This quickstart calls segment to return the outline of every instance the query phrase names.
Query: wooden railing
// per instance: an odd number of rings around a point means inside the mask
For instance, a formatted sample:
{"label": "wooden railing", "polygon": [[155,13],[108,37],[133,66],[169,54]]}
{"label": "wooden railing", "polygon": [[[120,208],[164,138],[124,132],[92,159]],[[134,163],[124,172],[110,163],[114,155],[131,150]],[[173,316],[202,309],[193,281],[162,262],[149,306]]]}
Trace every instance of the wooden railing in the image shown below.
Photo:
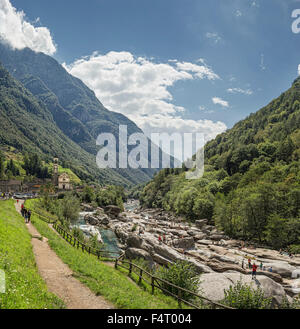
{"label": "wooden railing", "polygon": [[[207,298],[196,293],[183,288],[169,282],[154,275],[150,273],[146,270],[135,264],[132,261],[124,259],[124,255],[119,256],[121,257],[115,259],[115,268],[121,267],[122,268],[129,271],[129,277],[133,273],[138,276],[138,282],[140,285],[142,281],[146,282],[147,284],[151,286],[151,293],[154,294],[156,288],[160,290],[166,294],[171,296],[178,301],[178,306],[181,310],[183,303],[193,308],[201,309],[201,306],[195,304],[190,301],[185,300],[183,296],[184,293],[192,296],[206,302],[210,305],[212,309],[233,309],[233,308],[213,301]],[[176,294],[165,288],[167,286],[173,288],[173,290],[177,291],[177,294]],[[145,278],[146,275],[149,278]],[[128,265],[127,267],[123,265]]]}

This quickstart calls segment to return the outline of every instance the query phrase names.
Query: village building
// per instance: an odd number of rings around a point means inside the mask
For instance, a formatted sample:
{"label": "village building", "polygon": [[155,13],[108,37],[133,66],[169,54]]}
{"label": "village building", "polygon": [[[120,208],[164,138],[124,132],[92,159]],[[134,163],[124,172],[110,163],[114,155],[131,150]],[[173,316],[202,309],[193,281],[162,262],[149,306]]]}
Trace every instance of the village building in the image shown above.
{"label": "village building", "polygon": [[61,190],[70,190],[72,189],[70,181],[69,175],[65,173],[64,173],[58,176],[58,189]]}
{"label": "village building", "polygon": [[69,191],[67,190],[72,190],[72,186],[70,178],[68,174],[66,173],[59,174],[58,171],[58,158],[54,158],[53,163],[53,171],[52,182],[55,187],[59,190],[64,190]]}
{"label": "village building", "polygon": [[6,193],[10,192],[12,193],[17,192],[21,192],[22,190],[22,181],[16,180],[1,180],[0,183],[0,190],[2,193]]}

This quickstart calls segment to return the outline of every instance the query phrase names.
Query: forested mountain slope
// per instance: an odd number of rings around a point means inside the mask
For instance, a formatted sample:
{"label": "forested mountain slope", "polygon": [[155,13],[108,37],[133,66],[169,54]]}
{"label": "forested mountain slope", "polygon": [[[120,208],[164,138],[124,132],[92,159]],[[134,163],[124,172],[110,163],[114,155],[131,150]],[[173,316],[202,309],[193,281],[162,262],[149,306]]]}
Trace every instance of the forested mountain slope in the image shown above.
{"label": "forested mountain slope", "polygon": [[[13,50],[5,45],[0,43],[0,61],[7,70],[32,93],[35,97],[39,99],[52,114],[54,121],[64,134],[86,151],[95,157],[99,148],[96,144],[96,139],[100,133],[112,133],[118,139],[119,125],[126,125],[128,128],[128,134],[143,132],[135,124],[122,114],[107,110],[101,103],[92,91],[80,80],[71,75],[53,58],[42,53],[37,53],[28,48],[21,50]],[[121,175],[127,180],[135,184],[147,181],[151,178],[156,170],[152,169],[116,169],[117,176]]]}
{"label": "forested mountain slope", "polygon": [[192,219],[208,218],[232,237],[253,240],[266,243],[274,247],[283,247],[292,246],[297,249],[300,244],[300,78],[297,78],[290,89],[265,107],[236,124],[233,128],[218,136],[205,146],[205,173],[201,179],[193,180],[186,180],[184,170],[168,169],[160,172],[155,177],[145,188],[141,194],[141,201],[144,206],[151,207],[162,207]]}
{"label": "forested mountain slope", "polygon": [[52,161],[53,156],[57,156],[62,160],[68,161],[72,159],[72,168],[77,175],[84,179],[88,179],[93,180],[97,179],[101,182],[106,182],[124,184],[129,184],[129,181],[116,173],[108,170],[101,171],[97,168],[95,158],[66,136],[63,133],[57,126],[53,119],[53,115],[42,102],[38,101],[22,84],[17,81],[0,65],[0,144],[12,146],[23,152],[35,153],[41,156],[46,160]]}

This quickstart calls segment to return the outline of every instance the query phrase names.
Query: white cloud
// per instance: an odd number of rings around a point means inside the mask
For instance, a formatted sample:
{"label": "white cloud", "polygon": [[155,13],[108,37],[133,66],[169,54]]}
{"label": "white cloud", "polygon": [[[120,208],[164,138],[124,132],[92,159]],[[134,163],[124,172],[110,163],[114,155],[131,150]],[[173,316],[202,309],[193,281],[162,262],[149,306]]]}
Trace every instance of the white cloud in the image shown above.
{"label": "white cloud", "polygon": [[300,75],[300,63],[298,66],[298,75]]}
{"label": "white cloud", "polygon": [[208,32],[205,34],[206,38],[207,38],[211,40],[216,44],[220,42],[223,39],[217,34],[219,33],[214,33]]}
{"label": "white cloud", "polygon": [[235,15],[237,17],[241,17],[242,16],[242,12],[240,10],[236,10]]}
{"label": "white cloud", "polygon": [[223,107],[229,107],[229,103],[226,101],[218,97],[213,97],[212,100],[214,104],[221,105]]}
{"label": "white cloud", "polygon": [[203,79],[213,80],[220,79],[218,75],[210,68],[202,63],[199,65],[194,63],[184,62],[180,62],[175,59],[170,60],[166,63],[156,63],[155,61],[142,57],[136,57],[129,52],[112,52],[106,54],[94,53],[90,56],[80,59],[69,65],[64,64],[64,67],[73,75],[81,79],[94,91],[96,95],[107,108],[113,111],[119,112],[125,115],[133,121],[149,136],[153,132],[190,132],[195,131],[204,133],[208,139],[214,138],[218,134],[226,129],[226,125],[221,122],[215,122],[208,120],[186,120],[182,118],[186,108],[174,104],[172,95],[169,88],[179,81],[188,81]]}
{"label": "white cloud", "polygon": [[[53,55],[56,51],[56,47],[53,40],[51,35],[49,29],[45,27],[36,27],[26,20],[25,12],[21,11],[17,11],[11,4],[9,0],[0,0],[0,39],[9,44],[12,48],[17,49],[22,49],[28,47],[35,51],[39,52],[43,52],[49,55]],[[39,18],[34,22],[38,23],[40,20]]]}
{"label": "white cloud", "polygon": [[226,90],[228,91],[226,92],[231,93],[239,93],[247,95],[252,95],[253,93],[254,92],[250,89],[233,88],[230,88]]}

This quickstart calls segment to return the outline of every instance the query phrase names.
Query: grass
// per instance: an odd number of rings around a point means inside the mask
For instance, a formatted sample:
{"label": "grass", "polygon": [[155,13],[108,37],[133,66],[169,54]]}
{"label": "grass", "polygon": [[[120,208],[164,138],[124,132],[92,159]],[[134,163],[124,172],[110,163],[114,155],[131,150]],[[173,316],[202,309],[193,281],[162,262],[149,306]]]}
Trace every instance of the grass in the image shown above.
{"label": "grass", "polygon": [[[96,294],[102,296],[115,305],[116,308],[123,309],[176,309],[178,305],[176,300],[164,294],[157,290],[153,296],[150,292],[150,289],[143,283],[141,287],[129,279],[125,270],[116,270],[112,267],[102,262],[99,262],[95,256],[83,252],[73,247],[59,236],[44,222],[36,215],[32,215],[32,222],[42,236],[46,237],[51,247],[62,260],[65,263],[71,268],[75,275],[81,282],[85,284]],[[27,207],[34,209],[35,200],[28,200],[26,203]]]}
{"label": "grass", "polygon": [[14,205],[14,201],[0,201],[0,269],[5,272],[6,282],[6,294],[0,294],[0,309],[51,309],[64,308],[63,302],[54,295],[48,292],[46,285],[38,273],[31,244],[31,237],[27,230],[23,219],[16,211]]}

